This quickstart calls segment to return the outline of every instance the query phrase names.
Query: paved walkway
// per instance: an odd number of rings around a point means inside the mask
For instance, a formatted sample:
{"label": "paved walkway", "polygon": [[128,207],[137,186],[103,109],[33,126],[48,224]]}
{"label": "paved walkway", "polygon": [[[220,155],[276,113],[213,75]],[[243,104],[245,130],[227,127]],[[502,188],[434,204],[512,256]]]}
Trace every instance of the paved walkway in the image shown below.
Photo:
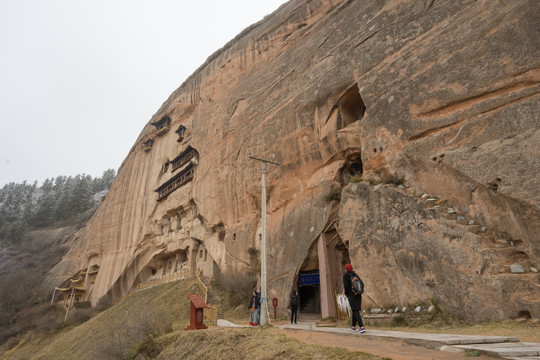
{"label": "paved walkway", "polygon": [[[347,328],[338,328],[334,327],[316,326],[316,321],[301,321],[297,324],[288,324],[277,326],[281,329],[302,330],[331,333],[344,336],[354,336],[390,340],[398,340],[406,343],[443,351],[456,352],[462,352],[468,349],[477,351],[482,354],[506,359],[519,360],[540,360],[540,343],[519,342],[519,338],[500,336],[486,336],[446,334],[413,333],[407,332],[375,330],[367,329],[365,333],[356,333]],[[245,325],[237,325],[220,319],[216,325],[226,327],[250,327]]]}

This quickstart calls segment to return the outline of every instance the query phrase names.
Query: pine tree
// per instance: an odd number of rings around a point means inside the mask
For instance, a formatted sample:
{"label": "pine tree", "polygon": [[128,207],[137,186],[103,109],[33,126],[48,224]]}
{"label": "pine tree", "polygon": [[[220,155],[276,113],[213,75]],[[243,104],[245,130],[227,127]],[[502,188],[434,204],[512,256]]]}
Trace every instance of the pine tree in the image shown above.
{"label": "pine tree", "polygon": [[41,227],[50,225],[54,223],[55,219],[56,198],[54,193],[51,191],[45,193],[39,198],[36,211],[33,218],[32,225],[36,227]]}
{"label": "pine tree", "polygon": [[73,181],[73,177],[62,177],[60,176],[56,178],[54,187],[57,197],[55,213],[55,218],[58,220],[63,220],[71,218],[72,214],[72,209],[70,209],[70,201],[71,189]]}
{"label": "pine tree", "polygon": [[73,187],[70,193],[69,198],[68,206],[73,215],[81,214],[85,211],[90,208],[93,193],[92,192],[92,181],[91,177],[83,174],[82,176],[78,175],[75,177]]}
{"label": "pine tree", "polygon": [[45,180],[41,187],[37,188],[37,181],[30,185],[25,181],[19,184],[13,182],[5,185],[0,191],[0,241],[4,242],[15,243],[19,242],[29,228],[37,228],[51,225],[58,221],[68,220],[86,211],[92,207],[95,194],[109,188],[115,177],[115,169],[105,170],[102,177],[94,179],[89,175],[82,174],[75,177],[60,176]]}
{"label": "pine tree", "polygon": [[113,169],[109,169],[105,171],[104,170],[102,177],[100,178],[95,178],[93,181],[93,192],[96,193],[100,192],[104,190],[109,189],[116,175],[115,170]]}

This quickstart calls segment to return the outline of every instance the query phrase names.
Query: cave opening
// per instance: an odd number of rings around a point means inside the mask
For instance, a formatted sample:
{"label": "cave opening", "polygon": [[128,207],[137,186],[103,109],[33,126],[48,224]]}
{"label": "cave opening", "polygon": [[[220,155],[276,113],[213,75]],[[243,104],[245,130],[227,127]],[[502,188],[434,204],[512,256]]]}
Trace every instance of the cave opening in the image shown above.
{"label": "cave opening", "polygon": [[361,178],[363,174],[363,165],[360,154],[355,154],[350,156],[349,156],[340,170],[340,181],[343,186],[345,186],[354,178]]}
{"label": "cave opening", "polygon": [[352,124],[357,121],[361,120],[364,116],[366,111],[366,106],[363,101],[359,91],[358,85],[356,84],[349,89],[343,94],[338,103],[340,114],[340,124],[338,124],[338,129],[346,127]]}
{"label": "cave opening", "polygon": [[350,262],[350,257],[347,244],[343,242],[337,230],[336,225],[337,221],[332,221],[325,231],[316,239],[310,247],[298,270],[293,289],[298,289],[299,299],[299,312],[301,316],[337,317],[337,300],[336,295],[343,291],[342,279],[344,272],[344,265]]}

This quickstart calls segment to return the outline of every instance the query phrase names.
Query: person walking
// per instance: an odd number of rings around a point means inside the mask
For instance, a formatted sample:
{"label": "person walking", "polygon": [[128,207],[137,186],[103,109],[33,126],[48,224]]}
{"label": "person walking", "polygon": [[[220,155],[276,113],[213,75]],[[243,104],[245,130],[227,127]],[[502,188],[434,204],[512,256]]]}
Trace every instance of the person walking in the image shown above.
{"label": "person walking", "polygon": [[255,298],[256,304],[256,308],[257,312],[256,317],[256,323],[258,327],[260,324],[261,305],[262,301],[261,294],[260,290],[259,292],[256,292],[256,300]]}
{"label": "person walking", "polygon": [[[350,329],[355,332],[364,333],[365,330],[362,319],[360,315],[362,295],[364,285],[359,276],[354,272],[351,264],[346,264],[345,267],[346,272],[343,276],[343,281],[344,293],[347,297],[352,313],[352,321]],[[356,327],[357,323],[359,325],[359,329],[357,331]]]}
{"label": "person walking", "polygon": [[297,324],[298,301],[298,296],[295,289],[290,294],[290,302],[291,318],[290,323],[293,324],[291,323]]}
{"label": "person walking", "polygon": [[260,297],[257,291],[253,290],[248,307],[250,311],[250,320],[249,325],[253,326],[257,326],[259,325],[260,303]]}

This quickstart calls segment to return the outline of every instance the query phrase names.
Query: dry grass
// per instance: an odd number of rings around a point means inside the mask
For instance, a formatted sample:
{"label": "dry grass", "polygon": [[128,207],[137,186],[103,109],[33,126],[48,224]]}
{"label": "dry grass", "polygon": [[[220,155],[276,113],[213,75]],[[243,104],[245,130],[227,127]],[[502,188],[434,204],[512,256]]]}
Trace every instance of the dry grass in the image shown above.
{"label": "dry grass", "polygon": [[333,348],[315,345],[308,345],[280,334],[275,334],[263,328],[221,329],[216,328],[203,331],[184,331],[168,335],[163,341],[167,343],[166,347],[156,359],[167,360],[181,359],[185,360],[206,359],[219,359],[236,360],[251,359],[255,360],[264,359],[295,359],[299,360],[308,359],[343,359],[376,360],[389,359],[360,352],[354,352],[338,348]]}

